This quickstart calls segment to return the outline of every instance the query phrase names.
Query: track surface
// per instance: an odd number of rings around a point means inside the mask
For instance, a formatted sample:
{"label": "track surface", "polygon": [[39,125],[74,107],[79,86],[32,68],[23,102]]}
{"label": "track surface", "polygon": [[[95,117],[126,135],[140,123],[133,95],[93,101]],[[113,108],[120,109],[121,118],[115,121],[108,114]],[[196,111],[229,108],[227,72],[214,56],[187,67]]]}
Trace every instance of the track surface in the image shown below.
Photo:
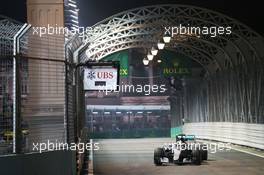
{"label": "track surface", "polygon": [[232,150],[218,152],[214,154],[210,153],[208,161],[203,163],[201,166],[189,165],[177,166],[179,165],[170,165],[158,167],[153,164],[153,149],[165,143],[169,143],[173,140],[169,138],[160,138],[156,139],[117,139],[93,140],[100,143],[100,151],[94,151],[94,175],[106,175],[110,174],[115,175],[166,175],[174,174],[183,175],[192,175],[190,174],[199,175],[263,175],[264,169],[264,158],[258,157],[244,153]]}

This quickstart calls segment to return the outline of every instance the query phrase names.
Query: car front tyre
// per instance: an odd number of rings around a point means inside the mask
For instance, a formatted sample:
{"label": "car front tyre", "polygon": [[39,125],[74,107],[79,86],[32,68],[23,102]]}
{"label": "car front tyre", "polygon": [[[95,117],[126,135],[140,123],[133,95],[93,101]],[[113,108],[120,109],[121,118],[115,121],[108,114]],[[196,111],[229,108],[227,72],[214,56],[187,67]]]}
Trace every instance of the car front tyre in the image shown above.
{"label": "car front tyre", "polygon": [[163,149],[161,148],[156,148],[154,151],[154,164],[157,166],[161,166],[162,164],[161,159],[163,156]]}

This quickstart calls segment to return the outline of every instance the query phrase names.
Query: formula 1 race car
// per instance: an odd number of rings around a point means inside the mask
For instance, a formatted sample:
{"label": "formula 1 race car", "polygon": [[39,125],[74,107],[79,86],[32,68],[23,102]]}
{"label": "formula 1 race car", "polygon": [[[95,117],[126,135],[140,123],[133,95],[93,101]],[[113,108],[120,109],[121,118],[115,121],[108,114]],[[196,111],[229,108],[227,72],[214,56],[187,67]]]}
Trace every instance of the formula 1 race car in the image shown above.
{"label": "formula 1 race car", "polygon": [[154,151],[154,163],[157,167],[165,163],[172,163],[176,164],[181,165],[185,163],[192,163],[196,165],[201,165],[202,161],[207,160],[208,158],[208,152],[207,147],[202,144],[198,142],[196,142],[195,137],[194,135],[189,135],[181,134],[176,136],[176,142],[171,144],[163,145],[163,147],[156,148]]}

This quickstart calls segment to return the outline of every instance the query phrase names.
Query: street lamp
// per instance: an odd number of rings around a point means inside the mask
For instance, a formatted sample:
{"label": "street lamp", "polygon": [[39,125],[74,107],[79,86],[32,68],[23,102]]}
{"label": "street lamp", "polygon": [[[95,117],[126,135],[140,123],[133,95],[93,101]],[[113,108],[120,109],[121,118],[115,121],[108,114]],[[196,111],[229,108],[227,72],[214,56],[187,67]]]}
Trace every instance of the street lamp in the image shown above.
{"label": "street lamp", "polygon": [[164,43],[169,43],[171,39],[171,36],[167,35],[166,34],[163,38]]}
{"label": "street lamp", "polygon": [[150,53],[148,53],[147,57],[149,61],[152,61],[154,57],[155,56]]}
{"label": "street lamp", "polygon": [[164,49],[165,45],[166,44],[162,42],[158,42],[157,45],[158,49],[160,50]]}
{"label": "street lamp", "polygon": [[143,59],[143,63],[145,66],[149,64],[149,60],[145,58]]}
{"label": "street lamp", "polygon": [[158,54],[158,50],[153,47],[152,46],[151,53],[154,57],[155,56]]}

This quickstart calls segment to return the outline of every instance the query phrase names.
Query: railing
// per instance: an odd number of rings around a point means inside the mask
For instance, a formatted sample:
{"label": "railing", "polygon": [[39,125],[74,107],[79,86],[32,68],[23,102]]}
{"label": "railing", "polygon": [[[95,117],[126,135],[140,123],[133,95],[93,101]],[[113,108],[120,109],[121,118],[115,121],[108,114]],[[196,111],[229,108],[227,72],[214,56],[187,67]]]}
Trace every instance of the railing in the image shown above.
{"label": "railing", "polygon": [[264,125],[262,124],[253,124],[241,123],[221,122],[201,122],[197,123],[186,123],[183,127],[183,133],[188,134],[195,134],[197,138],[202,139],[214,140],[218,141],[231,143],[241,145],[252,147],[260,149],[264,149]]}
{"label": "railing", "polygon": [[[78,42],[75,47],[65,44],[65,38],[61,35],[46,35],[41,37],[33,34],[33,28],[29,25],[24,25],[18,33],[19,37],[11,36],[15,39],[12,40],[14,48],[9,48],[8,53],[11,53],[7,56],[1,47],[0,54],[0,155],[15,153],[25,153],[33,151],[33,143],[62,142],[72,143],[77,142],[77,125],[79,133],[82,127],[77,124],[76,110],[77,109],[75,97],[74,70],[72,51],[78,46]],[[78,118],[83,118],[84,115],[79,115]],[[83,120],[78,119],[79,123]]]}

